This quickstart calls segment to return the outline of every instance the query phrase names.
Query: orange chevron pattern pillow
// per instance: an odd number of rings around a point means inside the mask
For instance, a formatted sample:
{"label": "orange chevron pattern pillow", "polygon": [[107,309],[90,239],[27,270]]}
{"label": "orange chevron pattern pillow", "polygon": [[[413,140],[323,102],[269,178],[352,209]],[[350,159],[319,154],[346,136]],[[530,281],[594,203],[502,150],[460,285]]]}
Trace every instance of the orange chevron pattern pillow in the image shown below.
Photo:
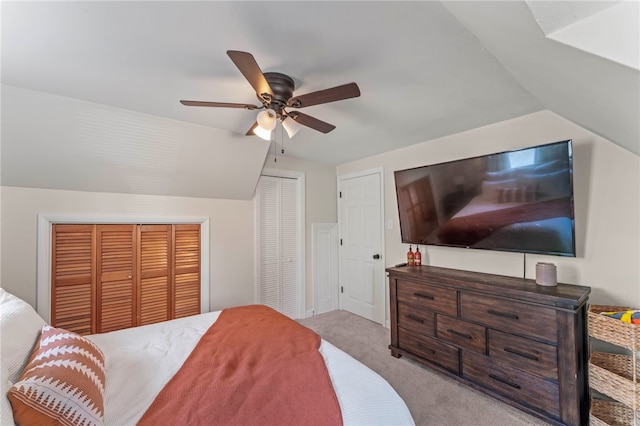
{"label": "orange chevron pattern pillow", "polygon": [[13,385],[8,394],[12,407],[16,423],[22,425],[43,425],[48,424],[77,425],[102,425],[104,417],[104,398],[105,377],[104,356],[98,347],[90,341],[75,333],[45,325],[42,329],[39,339],[18,382]]}

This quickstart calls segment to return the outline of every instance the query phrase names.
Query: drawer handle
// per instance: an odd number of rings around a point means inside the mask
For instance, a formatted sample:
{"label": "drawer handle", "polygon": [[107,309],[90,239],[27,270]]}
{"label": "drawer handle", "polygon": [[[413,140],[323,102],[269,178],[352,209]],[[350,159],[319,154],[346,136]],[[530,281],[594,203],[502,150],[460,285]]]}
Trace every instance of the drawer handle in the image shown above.
{"label": "drawer handle", "polygon": [[406,316],[408,317],[407,318],[413,321],[421,323],[424,323],[425,320],[419,317],[410,314]]}
{"label": "drawer handle", "polygon": [[431,295],[426,294],[422,293],[418,293],[416,291],[413,295],[420,298],[424,298],[427,299],[432,300],[435,298]]}
{"label": "drawer handle", "polygon": [[418,348],[419,348],[428,352],[435,355],[435,350],[431,349],[432,348],[427,347],[422,344],[418,342],[417,344]]}
{"label": "drawer handle", "polygon": [[490,309],[486,311],[488,312],[487,313],[503,317],[517,320],[519,319],[518,315],[507,313],[497,311]]}
{"label": "drawer handle", "polygon": [[520,385],[519,385],[516,383],[510,382],[509,380],[496,376],[492,374],[489,374],[489,377],[497,381],[517,389],[521,389]]}
{"label": "drawer handle", "polygon": [[518,350],[507,347],[503,349],[505,350],[504,351],[535,361],[539,361],[539,358],[536,356],[518,351]]}
{"label": "drawer handle", "polygon": [[457,331],[453,329],[447,329],[447,332],[465,338],[470,339],[470,340],[474,338],[470,335],[463,333]]}

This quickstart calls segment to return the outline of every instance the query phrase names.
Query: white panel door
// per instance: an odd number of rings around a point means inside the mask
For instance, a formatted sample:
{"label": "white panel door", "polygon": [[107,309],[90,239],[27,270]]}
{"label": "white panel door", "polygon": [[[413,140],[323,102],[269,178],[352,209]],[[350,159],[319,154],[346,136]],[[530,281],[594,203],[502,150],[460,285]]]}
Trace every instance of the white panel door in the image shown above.
{"label": "white panel door", "polygon": [[313,239],[313,250],[314,306],[315,314],[319,314],[338,309],[339,305],[339,299],[338,286],[339,288],[338,265],[339,261],[338,254],[338,225],[333,223],[327,224],[319,224],[315,223],[312,225]]}
{"label": "white panel door", "polygon": [[349,178],[341,178],[339,182],[340,186],[340,215],[341,263],[340,267],[341,305],[343,309],[384,325],[385,318],[384,277],[382,253],[382,215],[381,172]]}
{"label": "white panel door", "polygon": [[293,179],[261,176],[256,192],[258,264],[258,302],[273,308],[292,318],[297,318],[300,311],[298,304],[299,298],[300,279],[298,275],[298,216],[297,181]]}

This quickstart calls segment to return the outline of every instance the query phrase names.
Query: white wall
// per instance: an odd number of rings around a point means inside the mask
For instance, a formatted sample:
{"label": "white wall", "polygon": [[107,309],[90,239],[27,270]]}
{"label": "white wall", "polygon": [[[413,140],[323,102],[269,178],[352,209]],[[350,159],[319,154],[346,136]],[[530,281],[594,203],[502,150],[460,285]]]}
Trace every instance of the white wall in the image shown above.
{"label": "white wall", "polygon": [[[7,85],[1,85],[2,114],[2,185],[7,186],[153,195],[247,200],[251,198],[269,145],[259,138],[251,138],[221,130],[95,103]],[[178,108],[186,108],[179,105],[177,100],[170,100]]]}
{"label": "white wall", "polygon": [[2,186],[0,190],[1,212],[1,233],[0,286],[13,293],[35,306],[36,292],[37,214],[136,217],[208,217],[210,234],[209,260],[210,264],[210,310],[242,304],[254,303],[253,234],[253,201],[229,200],[88,192],[25,188]]}
{"label": "white wall", "polygon": [[280,155],[276,157],[269,155],[264,164],[265,168],[279,169],[305,172],[305,211],[306,215],[305,226],[305,252],[306,310],[310,311],[313,307],[313,297],[312,228],[312,223],[337,223],[337,203],[336,170],[334,166],[316,162],[307,161]]}
{"label": "white wall", "polygon": [[535,277],[535,264],[539,261],[553,262],[558,266],[558,278],[559,282],[591,286],[591,303],[640,307],[640,157],[588,131],[549,111],[543,111],[521,117],[341,165],[337,167],[337,176],[383,166],[385,175],[385,220],[393,219],[394,227],[386,230],[386,265],[390,266],[404,261],[408,246],[401,243],[393,171],[408,168],[569,139],[573,139],[574,161],[574,192],[577,251],[577,258],[534,255],[526,255],[526,272],[523,254],[427,246],[423,248],[423,263],[432,265],[513,276]]}

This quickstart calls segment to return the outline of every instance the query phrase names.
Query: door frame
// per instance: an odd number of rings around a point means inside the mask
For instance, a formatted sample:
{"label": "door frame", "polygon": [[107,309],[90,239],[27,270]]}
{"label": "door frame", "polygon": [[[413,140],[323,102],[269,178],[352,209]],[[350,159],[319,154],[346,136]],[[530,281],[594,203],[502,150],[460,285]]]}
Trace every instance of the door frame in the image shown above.
{"label": "door frame", "polygon": [[[343,229],[346,224],[343,224],[341,220],[342,215],[341,190],[341,185],[344,180],[361,177],[369,175],[378,175],[380,186],[380,245],[381,243],[380,251],[382,268],[380,274],[380,281],[383,288],[382,294],[384,294],[384,316],[381,323],[384,327],[387,321],[388,311],[386,280],[386,257],[385,253],[386,245],[384,224],[385,222],[385,211],[384,168],[383,166],[337,176],[337,205],[338,225],[339,239],[343,234]],[[343,260],[342,245],[339,245],[339,271],[343,270]],[[343,310],[343,292],[339,291],[339,305],[340,309]],[[342,281],[342,274],[340,271],[339,276],[339,289],[343,289],[344,284]]]}
{"label": "door frame", "polygon": [[37,262],[36,285],[36,309],[38,313],[46,322],[50,322],[51,294],[51,264],[52,224],[147,224],[200,224],[201,249],[200,254],[200,278],[201,303],[200,310],[202,314],[210,311],[210,295],[209,276],[210,272],[209,237],[209,217],[161,217],[127,216],[116,215],[112,216],[85,214],[80,215],[64,214],[38,214],[37,237]]}
{"label": "door frame", "polygon": [[[297,269],[298,295],[298,319],[306,318],[306,220],[305,207],[306,203],[305,194],[305,172],[296,171],[271,168],[263,168],[260,177],[265,176],[280,178],[286,178],[296,180],[298,211],[297,219],[298,247],[297,255],[299,260]],[[254,257],[255,261],[254,266],[254,301],[257,303],[259,299],[259,294],[258,279],[259,275],[260,261],[258,241],[258,225],[259,221],[257,204],[257,200],[254,193]],[[259,179],[256,183],[256,192],[258,184]]]}

